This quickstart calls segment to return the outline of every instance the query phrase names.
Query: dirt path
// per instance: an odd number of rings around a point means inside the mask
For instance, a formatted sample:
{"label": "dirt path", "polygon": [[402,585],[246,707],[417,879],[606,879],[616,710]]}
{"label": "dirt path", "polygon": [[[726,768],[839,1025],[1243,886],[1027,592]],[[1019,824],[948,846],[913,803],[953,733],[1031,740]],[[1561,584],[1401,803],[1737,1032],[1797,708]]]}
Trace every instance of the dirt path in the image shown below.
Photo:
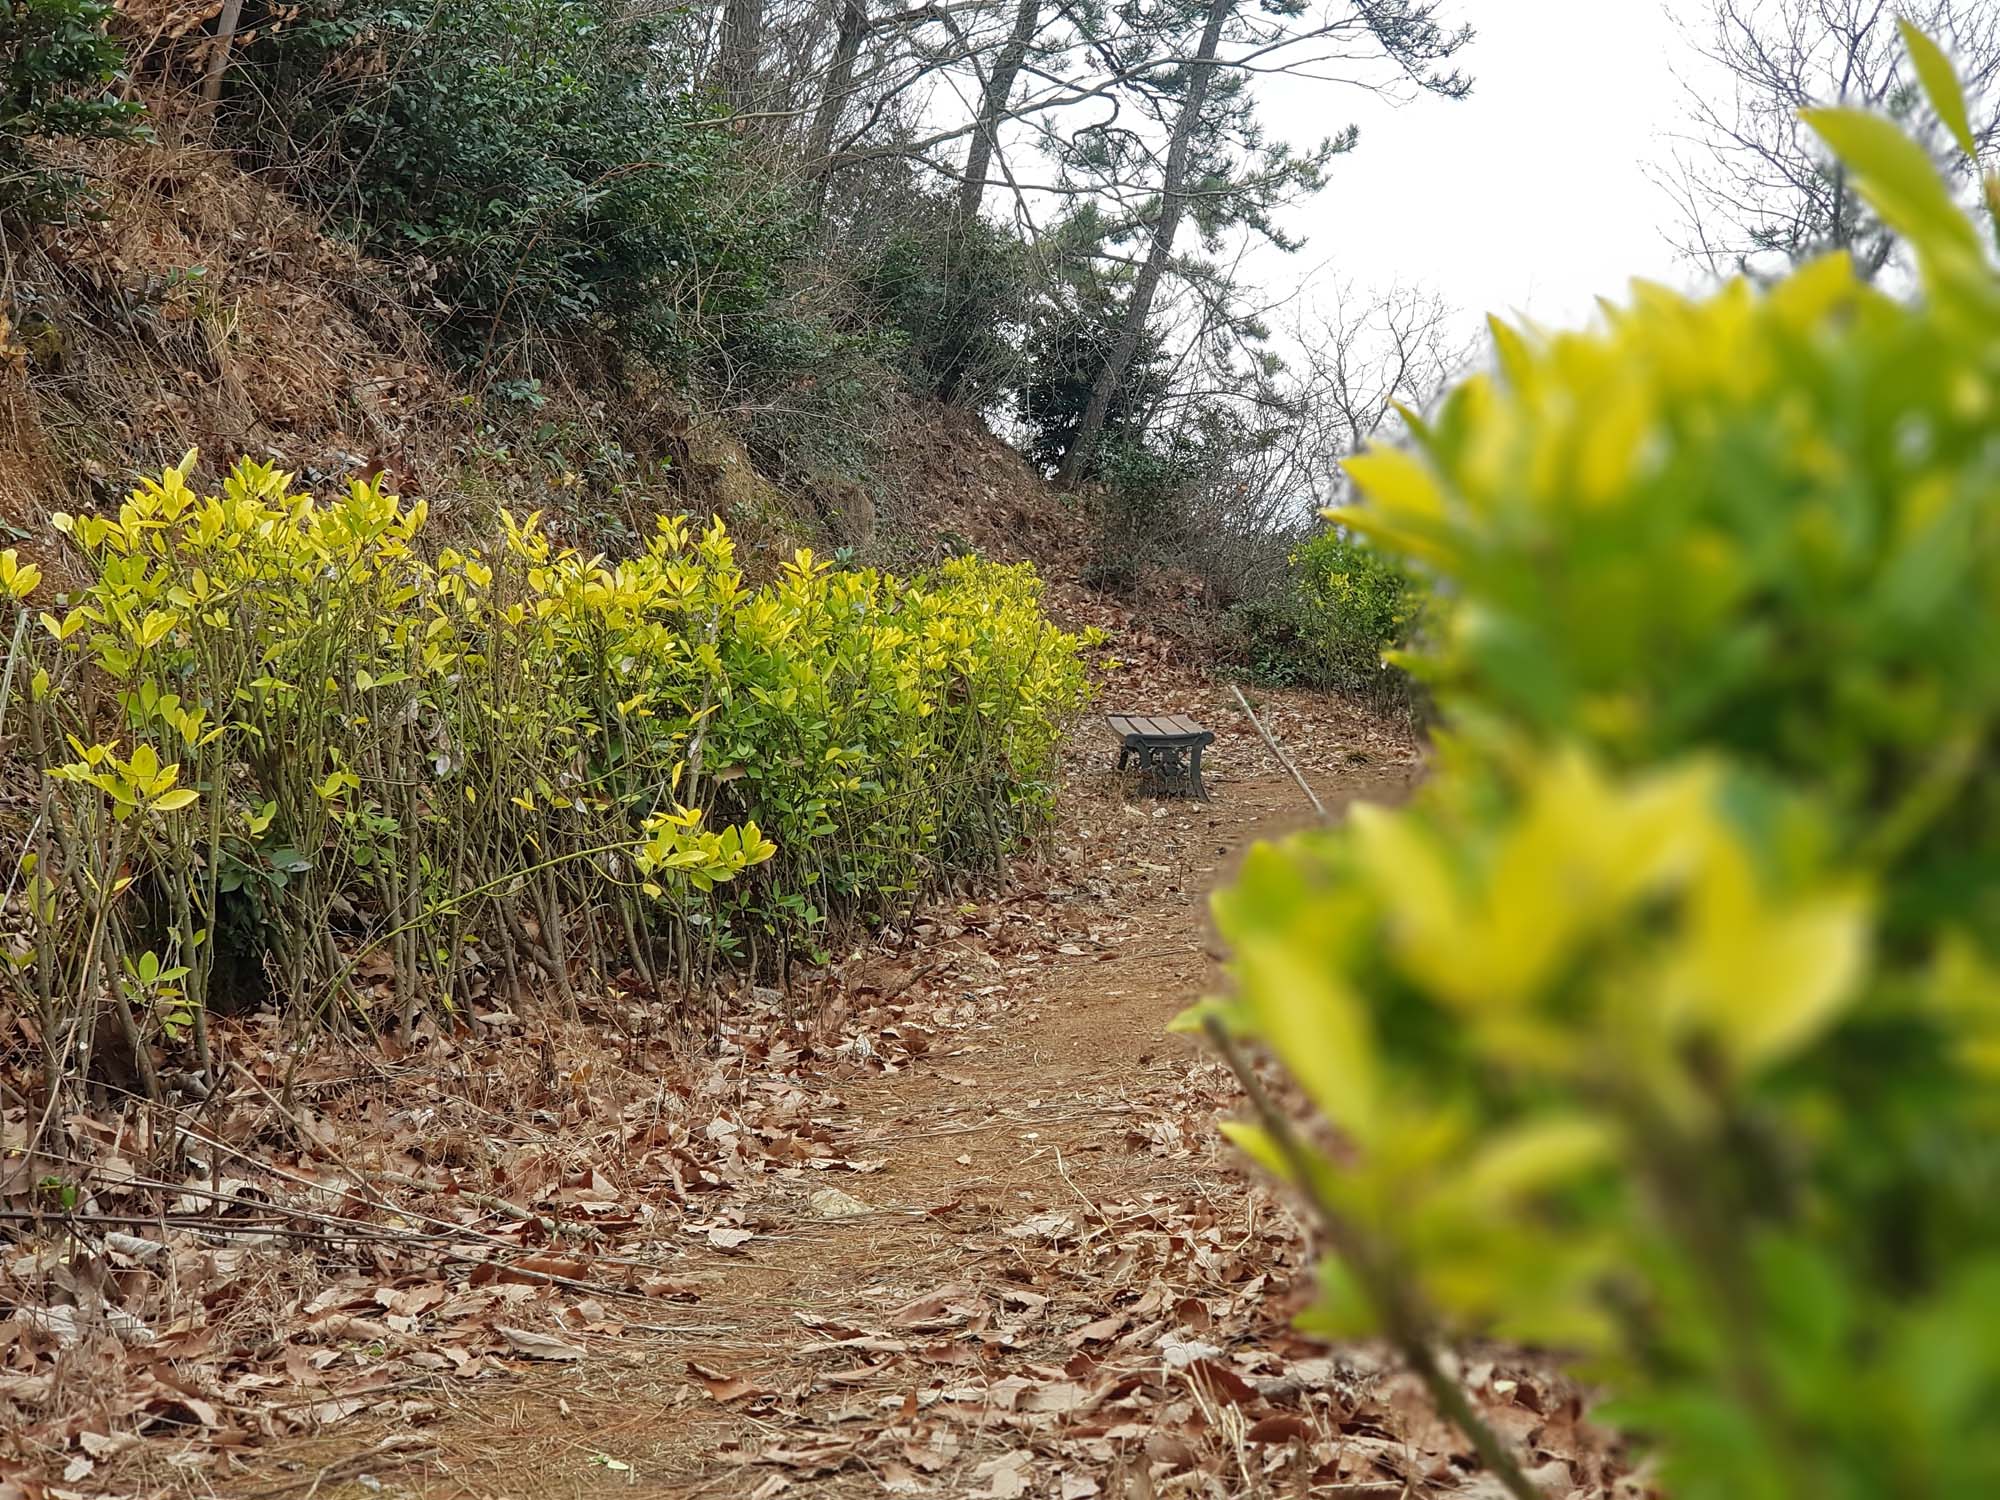
{"label": "dirt path", "polygon": [[[263,1488],[292,1482],[321,1494],[510,1495],[583,1495],[615,1490],[667,1495],[882,1494],[1123,1495],[1133,1473],[1194,1469],[1220,1377],[1203,1384],[1200,1361],[1249,1334],[1282,1348],[1283,1280],[1298,1269],[1292,1225],[1216,1149],[1211,1118],[1227,1081],[1165,1024],[1216,977],[1205,900],[1252,841],[1301,826],[1303,801],[1289,778],[1224,779],[1213,804],[1131,802],[1101,791],[1073,816],[1065,851],[1082,878],[1058,894],[1056,928],[965,951],[989,977],[969,1017],[903,1070],[841,1083],[824,1101],[847,1153],[875,1171],[799,1175],[744,1206],[750,1237],[733,1253],[708,1250],[682,1279],[699,1290],[675,1336],[632,1329],[620,1342],[500,1389],[451,1387],[420,1429],[353,1423],[259,1470]],[[1334,800],[1400,793],[1413,772],[1400,766],[1346,775],[1328,786]]]}
{"label": "dirt path", "polygon": [[[7,1264],[22,1301],[80,1307],[75,1335],[47,1331],[0,1382],[0,1414],[27,1409],[0,1447],[0,1500],[73,1500],[82,1496],[398,1497],[908,1495],[970,1500],[1482,1494],[1476,1462],[1413,1385],[1366,1348],[1325,1349],[1291,1331],[1312,1267],[1308,1245],[1283,1201],[1234,1165],[1214,1126],[1238,1104],[1233,1078],[1165,1025],[1218,977],[1205,900],[1252,842],[1302,825],[1305,801],[1233,706],[1202,682],[1164,704],[1156,666],[1132,668],[1152,703],[1216,726],[1212,804],[1145,801],[1113,774],[1101,739],[1072,745],[1060,827],[992,889],[927,905],[807,981],[797,1004],[763,991],[726,1008],[714,1047],[693,1055],[673,1036],[673,996],[650,1002],[611,983],[578,1017],[476,1013],[397,1058],[330,1046],[313,1052],[278,1102],[289,1054],[252,1020],[228,1038],[247,1080],[167,1156],[186,1189],[144,1241],[45,1239]],[[1573,1392],[1534,1365],[1503,1356],[1467,1363],[1465,1385],[1565,1500],[1611,1494]],[[1266,710],[1329,804],[1401,798],[1420,769],[1408,738],[1326,700],[1275,699]],[[90,1181],[89,1212],[159,1204],[133,1177]],[[129,1123],[105,1151],[137,1151]]]}

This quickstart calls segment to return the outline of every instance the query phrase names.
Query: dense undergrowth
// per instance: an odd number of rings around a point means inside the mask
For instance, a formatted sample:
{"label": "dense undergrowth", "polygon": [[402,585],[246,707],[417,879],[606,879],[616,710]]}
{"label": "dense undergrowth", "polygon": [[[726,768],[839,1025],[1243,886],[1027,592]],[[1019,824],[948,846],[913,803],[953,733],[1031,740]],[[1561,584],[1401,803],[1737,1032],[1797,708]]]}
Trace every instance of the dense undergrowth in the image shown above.
{"label": "dense undergrowth", "polygon": [[807,219],[779,180],[753,178],[735,137],[700,123],[715,107],[702,93],[669,86],[660,59],[680,45],[666,17],[585,0],[451,0],[417,12],[376,0],[307,5],[301,24],[277,30],[253,49],[225,128],[249,158],[276,166],[298,194],[324,209],[375,256],[421,259],[434,285],[440,330],[452,354],[505,378],[533,377],[540,365],[609,347],[724,397],[763,394],[836,353],[837,331],[790,296],[789,269],[810,247]]}
{"label": "dense undergrowth", "polygon": [[1389,658],[1417,637],[1429,598],[1424,579],[1377,548],[1332,528],[1301,542],[1288,556],[1289,569],[1273,585],[1232,607],[1227,641],[1231,654],[1255,680],[1338,692],[1380,708],[1409,707],[1413,683]]}
{"label": "dense undergrowth", "polygon": [[747,587],[724,527],[663,518],[645,550],[616,562],[555,547],[534,518],[500,517],[503,545],[427,550],[424,511],[363,480],[326,502],[293,491],[288,474],[244,460],[214,495],[198,494],[187,463],[143,484],[111,517],[60,518],[88,581],[29,619],[46,586],[9,552],[8,727],[40,776],[23,882],[31,933],[8,957],[12,983],[37,1014],[49,1089],[116,1064],[155,1092],[153,1049],[186,1040],[206,1067],[208,1007],[272,1001],[327,1022],[376,1030],[527,985],[574,1002],[572,973],[687,995],[726,965],[763,978],[955,875],[988,867],[1050,813],[1057,736],[1087,693],[1077,640],[1048,623],[1033,570],[962,558],[912,582],[799,554],[769,586]]}
{"label": "dense undergrowth", "polygon": [[136,140],[146,136],[143,105],[114,96],[108,87],[123,70],[124,52],[104,31],[114,10],[107,0],[14,0],[0,34],[0,230],[15,222],[32,222],[61,216],[85,185],[75,172],[42,159],[34,144],[48,138]]}
{"label": "dense undergrowth", "polygon": [[[1265,1040],[1346,1149],[1325,1154],[1268,1105],[1237,1137],[1261,1161],[1309,1189],[1334,1251],[1314,1321],[1325,1331],[1387,1330],[1429,1374],[1444,1410],[1478,1426],[1427,1350],[1439,1333],[1481,1332],[1573,1350],[1610,1397],[1603,1413],[1650,1449],[1665,1491],[1683,1500],[1984,1494],[2000,1488],[2000,940],[2000,659],[1999,287],[1988,246],[1916,145],[1868,114],[1826,109],[1807,118],[1921,262],[1922,295],[1906,302],[1864,284],[1843,254],[1808,266],[1766,292],[1739,281],[1700,301],[1646,289],[1601,332],[1534,339],[1496,326],[1500,371],[1459,386],[1409,450],[1381,449],[1351,464],[1366,501],[1344,519],[1453,584],[1440,639],[1418,659],[1454,732],[1442,770],[1408,812],[1359,811],[1349,827],[1257,853],[1219,912],[1237,954],[1238,991],[1210,1020]],[[1917,34],[1909,43],[1944,122],[1972,150],[1948,64]],[[1480,1451],[1522,1500],[1537,1491],[1495,1436]]]}

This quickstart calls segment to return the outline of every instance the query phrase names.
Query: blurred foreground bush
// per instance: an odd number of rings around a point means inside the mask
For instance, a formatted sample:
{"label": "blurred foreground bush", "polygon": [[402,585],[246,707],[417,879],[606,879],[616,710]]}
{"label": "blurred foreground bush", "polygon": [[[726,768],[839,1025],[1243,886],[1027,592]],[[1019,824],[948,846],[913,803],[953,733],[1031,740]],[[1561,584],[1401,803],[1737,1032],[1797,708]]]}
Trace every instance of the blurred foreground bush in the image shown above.
{"label": "blurred foreground bush", "polygon": [[[1315,1319],[1325,1331],[1388,1330],[1465,1424],[1472,1419],[1426,1352],[1434,1338],[1478,1332],[1570,1350],[1610,1398],[1600,1415],[1633,1433],[1681,1500],[2000,1494],[2000,692],[2000,292],[1983,243],[1919,149],[1880,119],[1831,109],[1807,117],[1922,265],[1922,296],[1901,302],[1859,282],[1843,257],[1811,265],[1765,295],[1740,282],[1697,302],[1646,287],[1598,333],[1529,338],[1496,326],[1500,371],[1459,387],[1408,451],[1374,451],[1351,464],[1366,501],[1341,520],[1450,581],[1442,640],[1418,662],[1453,730],[1439,774],[1409,811],[1360,810],[1347,827],[1256,852],[1218,912],[1236,954],[1236,993],[1202,1016],[1222,1046],[1253,1035],[1273,1052],[1339,1144],[1265,1106],[1236,1136],[1256,1158],[1307,1188],[1334,1249]],[[1961,137],[1964,111],[1943,59],[1911,37],[1932,101]],[[1490,1460],[1518,1495],[1534,1492],[1487,1435]]]}

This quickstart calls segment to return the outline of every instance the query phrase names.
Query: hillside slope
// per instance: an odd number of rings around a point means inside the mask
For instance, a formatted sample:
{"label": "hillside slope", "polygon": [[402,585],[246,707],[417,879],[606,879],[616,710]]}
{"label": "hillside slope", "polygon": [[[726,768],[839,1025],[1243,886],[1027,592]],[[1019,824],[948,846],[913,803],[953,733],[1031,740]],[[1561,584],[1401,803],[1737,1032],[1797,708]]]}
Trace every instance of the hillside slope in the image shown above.
{"label": "hillside slope", "polygon": [[211,470],[242,454],[277,462],[318,490],[381,471],[405,497],[426,497],[444,534],[477,534],[496,505],[543,510],[565,541],[615,552],[647,533],[656,513],[720,514],[733,528],[752,576],[767,572],[797,545],[850,549],[858,559],[914,567],[964,548],[1074,574],[1081,514],[974,415],[910,393],[888,392],[868,482],[838,476],[781,486],[761,472],[725,414],[704,412],[642,376],[515,389],[441,359],[423,323],[433,297],[419,276],[364,258],[324,222],[161,114],[158,142],[78,153],[101,193],[98,220],[45,231],[0,273],[0,539],[42,562],[49,514],[114,504],[135,479],[199,448]]}

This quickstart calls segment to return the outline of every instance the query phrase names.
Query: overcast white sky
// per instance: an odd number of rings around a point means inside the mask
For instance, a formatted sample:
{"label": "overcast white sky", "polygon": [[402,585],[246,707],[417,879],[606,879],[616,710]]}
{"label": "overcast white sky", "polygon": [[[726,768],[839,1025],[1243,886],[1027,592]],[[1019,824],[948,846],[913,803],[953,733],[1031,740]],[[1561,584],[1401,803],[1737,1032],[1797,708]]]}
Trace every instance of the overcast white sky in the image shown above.
{"label": "overcast white sky", "polygon": [[1398,108],[1353,88],[1269,77],[1259,84],[1262,113],[1274,136],[1304,143],[1354,121],[1361,127],[1358,148],[1336,162],[1326,191],[1289,213],[1286,224],[1309,239],[1297,256],[1259,256],[1258,279],[1279,290],[1306,280],[1316,301],[1332,283],[1351,281],[1359,289],[1403,283],[1429,287],[1469,315],[1523,313],[1554,327],[1587,320],[1600,293],[1621,301],[1634,274],[1682,284],[1694,274],[1676,261],[1660,231],[1670,208],[1643,168],[1667,154],[1664,136],[1679,126],[1682,92],[1672,70],[1688,67],[1687,47],[1660,0],[1453,0],[1448,13],[1474,27],[1478,38],[1458,59],[1475,80],[1471,97],[1455,102],[1425,96]]}

